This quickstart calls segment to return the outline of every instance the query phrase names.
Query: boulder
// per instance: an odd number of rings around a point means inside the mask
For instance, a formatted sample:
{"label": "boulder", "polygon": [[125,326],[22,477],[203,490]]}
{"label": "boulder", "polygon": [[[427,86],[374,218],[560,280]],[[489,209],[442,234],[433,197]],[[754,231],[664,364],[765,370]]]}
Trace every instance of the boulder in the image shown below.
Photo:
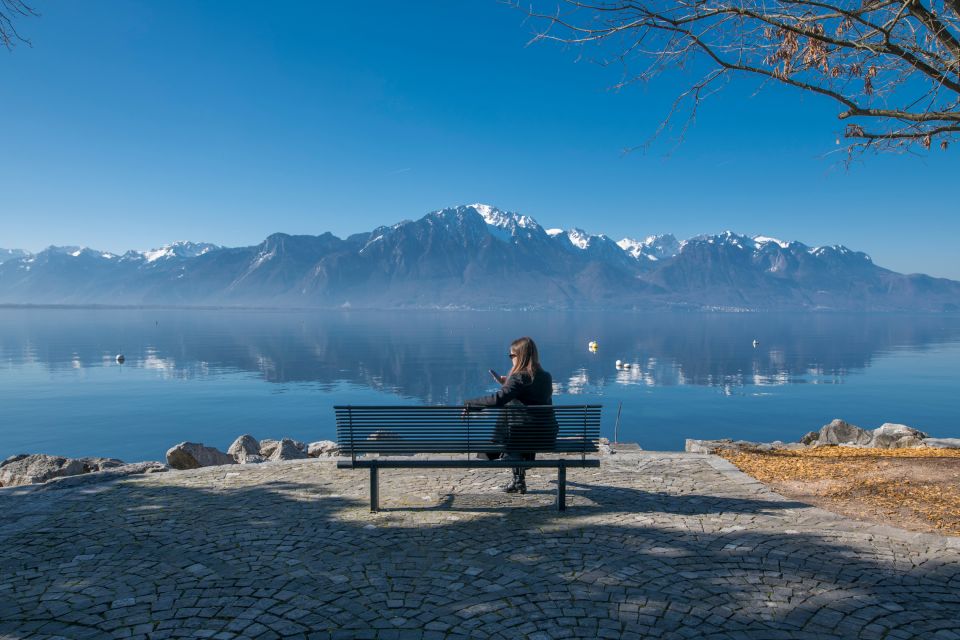
{"label": "boulder", "polygon": [[708,440],[686,439],[685,444],[685,451],[693,453],[702,453],[711,454],[715,453],[719,450],[736,451],[747,451],[751,452],[762,451],[770,451],[776,448],[780,448],[783,443],[762,443],[740,440],[735,441],[730,439]]}
{"label": "boulder", "polygon": [[924,439],[914,436],[904,436],[899,439],[888,448],[898,449],[903,448],[915,448],[924,446]]}
{"label": "boulder", "polygon": [[280,441],[272,439],[264,439],[259,442],[259,455],[266,459],[270,457],[279,446]]}
{"label": "boulder", "polygon": [[927,434],[905,425],[890,423],[886,423],[873,430],[871,446],[886,449],[912,447],[921,446],[921,440],[927,437]]}
{"label": "boulder", "polygon": [[273,451],[269,459],[272,461],[304,459],[310,457],[297,446],[297,442],[288,438],[284,438]]}
{"label": "boulder", "polygon": [[388,430],[378,430],[369,434],[366,439],[369,442],[374,442],[387,445],[384,450],[378,451],[372,455],[387,456],[401,456],[407,454],[399,454],[391,451],[391,445],[403,442],[403,437],[396,433]]}
{"label": "boulder", "polygon": [[167,464],[172,468],[181,470],[229,464],[236,464],[236,460],[231,456],[212,447],[207,447],[199,443],[183,442],[169,449],[166,453]]}
{"label": "boulder", "polygon": [[616,453],[612,448],[609,439],[604,437],[600,437],[598,443],[598,452],[600,456],[606,456],[613,455]]}
{"label": "boulder", "polygon": [[[281,441],[270,439],[265,439],[260,441],[259,454],[266,459],[272,459],[274,454],[281,443]],[[306,454],[307,452],[307,445],[303,442],[284,437],[283,441],[288,441],[293,444],[294,447]]]}
{"label": "boulder", "polygon": [[960,448],[960,438],[925,438],[922,442],[923,445],[935,448]]}
{"label": "boulder", "polygon": [[263,462],[265,458],[260,453],[260,444],[256,439],[249,435],[245,434],[237,438],[228,449],[227,454],[231,456],[238,464],[257,463]]}
{"label": "boulder", "polygon": [[0,486],[6,487],[42,483],[54,478],[77,475],[87,472],[84,463],[80,460],[42,454],[14,456],[13,460],[8,458],[0,468]]}
{"label": "boulder", "polygon": [[713,440],[685,439],[685,452],[710,454],[720,448],[730,447],[733,443],[731,439]]}
{"label": "boulder", "polygon": [[366,439],[368,441],[401,441],[404,439],[398,434],[388,430],[378,430],[369,434]]}
{"label": "boulder", "polygon": [[11,456],[0,462],[0,468],[8,464],[27,458],[29,454],[17,454]]}
{"label": "boulder", "polygon": [[336,443],[328,440],[320,441],[309,443],[307,447],[307,455],[314,458],[321,457],[335,457],[339,455],[339,450]]}
{"label": "boulder", "polygon": [[835,419],[828,424],[822,427],[819,432],[816,444],[823,445],[839,445],[843,444],[850,445],[864,445],[869,446],[873,438],[873,434],[868,431],[839,419]]}
{"label": "boulder", "polygon": [[816,443],[819,437],[819,432],[811,431],[806,434],[800,438],[799,442],[804,445],[810,445]]}
{"label": "boulder", "polygon": [[85,465],[85,472],[89,473],[102,471],[108,469],[120,467],[126,464],[122,460],[110,458],[89,457],[79,458],[79,460]]}

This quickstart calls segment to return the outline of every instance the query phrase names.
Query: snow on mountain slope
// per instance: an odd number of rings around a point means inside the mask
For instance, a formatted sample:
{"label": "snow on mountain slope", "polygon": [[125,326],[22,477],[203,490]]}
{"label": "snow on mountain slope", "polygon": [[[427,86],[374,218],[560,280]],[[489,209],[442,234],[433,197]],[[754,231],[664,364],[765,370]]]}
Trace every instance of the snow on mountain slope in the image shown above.
{"label": "snow on mountain slope", "polygon": [[776,244],[782,248],[787,248],[790,243],[771,237],[761,235],[757,235],[752,238],[757,245],[758,246],[769,243],[773,243]]}
{"label": "snow on mountain slope", "polygon": [[472,208],[479,213],[486,223],[492,226],[510,229],[516,228],[531,229],[539,228],[540,226],[535,220],[527,216],[516,213],[503,211],[493,206],[479,203],[466,206]]}
{"label": "snow on mountain slope", "polygon": [[0,264],[7,261],[20,259],[30,256],[29,252],[17,249],[0,249]]}
{"label": "snow on mountain slope", "polygon": [[679,251],[680,245],[672,234],[665,234],[661,235],[651,235],[640,241],[627,237],[615,243],[634,259],[641,260],[656,261],[675,256]]}
{"label": "snow on mountain slope", "polygon": [[158,260],[174,258],[192,258],[223,248],[216,245],[208,243],[196,243],[189,241],[177,241],[155,249],[139,252],[148,264]]}

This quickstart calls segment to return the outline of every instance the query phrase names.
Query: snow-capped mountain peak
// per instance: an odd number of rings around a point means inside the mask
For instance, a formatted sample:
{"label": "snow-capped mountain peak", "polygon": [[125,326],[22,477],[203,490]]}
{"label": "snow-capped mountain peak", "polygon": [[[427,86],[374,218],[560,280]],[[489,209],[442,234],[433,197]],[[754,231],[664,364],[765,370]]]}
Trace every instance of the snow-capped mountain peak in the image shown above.
{"label": "snow-capped mountain peak", "polygon": [[177,241],[156,249],[140,252],[146,262],[151,263],[161,259],[178,258],[194,258],[220,248],[219,246],[208,243],[196,243],[188,241]]}
{"label": "snow-capped mountain peak", "polygon": [[[117,256],[111,253],[97,250],[86,247],[74,246],[57,246],[51,245],[44,250],[45,253],[62,255],[75,258],[83,257],[92,258],[115,259]],[[24,254],[28,257],[32,254]]]}
{"label": "snow-capped mountain peak", "polygon": [[633,258],[638,260],[642,258],[654,261],[675,256],[680,251],[680,245],[672,234],[664,234],[660,235],[650,235],[641,241],[627,237],[617,242],[617,245]]}
{"label": "snow-capped mountain peak", "polygon": [[0,264],[7,261],[29,257],[31,254],[25,251],[17,249],[0,249]]}
{"label": "snow-capped mountain peak", "polygon": [[866,253],[852,250],[843,245],[835,244],[836,245],[821,246],[808,249],[807,253],[819,258],[823,258],[827,257],[836,256],[843,258],[858,258],[863,261],[872,263],[872,258]]}
{"label": "snow-capped mountain peak", "polygon": [[616,242],[616,244],[622,249],[634,258],[637,259],[642,255],[644,246],[643,242],[627,237],[626,237]]}
{"label": "snow-capped mountain peak", "polygon": [[752,236],[753,241],[757,244],[758,247],[765,244],[772,243],[779,245],[782,248],[788,248],[790,244],[789,242],[785,242],[777,238],[760,235]]}
{"label": "snow-capped mountain peak", "polygon": [[472,208],[482,217],[487,224],[495,227],[506,228],[518,227],[524,229],[534,229],[540,226],[532,217],[516,213],[503,211],[493,206],[480,203],[467,205],[467,208]]}
{"label": "snow-capped mountain peak", "polygon": [[591,243],[591,235],[578,228],[574,228],[567,231],[567,237],[572,245],[582,250],[588,249]]}

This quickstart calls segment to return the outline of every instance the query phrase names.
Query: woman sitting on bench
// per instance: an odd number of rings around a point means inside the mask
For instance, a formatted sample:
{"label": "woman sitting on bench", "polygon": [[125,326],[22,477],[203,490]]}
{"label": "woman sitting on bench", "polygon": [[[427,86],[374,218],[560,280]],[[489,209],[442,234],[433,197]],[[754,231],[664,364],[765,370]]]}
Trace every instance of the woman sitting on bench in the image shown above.
{"label": "woman sitting on bench", "polygon": [[[511,343],[509,356],[513,366],[507,376],[494,376],[503,387],[494,394],[465,401],[467,407],[505,406],[513,404],[524,405],[552,405],[552,376],[540,366],[538,350],[533,340],[528,337],[521,337]],[[556,436],[556,422],[550,408],[549,415],[535,416],[526,411],[518,412],[515,420],[508,411],[504,413],[504,424],[498,424],[495,439],[506,446],[506,453],[497,452],[485,454],[490,459],[527,461],[535,459],[535,452],[522,449],[552,449]],[[524,467],[514,467],[513,472],[513,482],[503,489],[509,493],[526,493],[525,472]]]}

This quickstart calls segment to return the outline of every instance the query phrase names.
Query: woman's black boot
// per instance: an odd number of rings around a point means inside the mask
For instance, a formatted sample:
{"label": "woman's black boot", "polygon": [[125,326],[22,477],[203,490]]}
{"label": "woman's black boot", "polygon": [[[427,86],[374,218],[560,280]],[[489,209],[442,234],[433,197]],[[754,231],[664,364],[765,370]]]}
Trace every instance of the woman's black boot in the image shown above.
{"label": "woman's black boot", "polygon": [[517,486],[517,491],[521,494],[525,494],[527,490],[525,479],[525,474],[526,470],[523,468],[518,468],[515,470],[516,478],[515,482]]}
{"label": "woman's black boot", "polygon": [[[513,468],[513,479],[511,483],[502,490],[507,493],[513,493],[520,492],[521,488],[522,480],[517,468]],[[525,485],[522,490],[525,492]]]}

